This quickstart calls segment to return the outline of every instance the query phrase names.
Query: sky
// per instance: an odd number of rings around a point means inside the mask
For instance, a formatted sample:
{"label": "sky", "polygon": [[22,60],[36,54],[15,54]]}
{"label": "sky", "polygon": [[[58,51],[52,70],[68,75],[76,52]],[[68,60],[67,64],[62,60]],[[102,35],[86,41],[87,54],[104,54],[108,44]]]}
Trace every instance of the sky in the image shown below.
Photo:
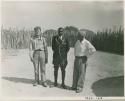
{"label": "sky", "polygon": [[124,22],[123,20],[124,16],[123,11],[123,2],[113,1],[107,2],[105,1],[101,2],[93,1],[89,2],[85,1],[41,1],[5,1],[3,2],[2,3],[2,26],[5,28],[13,27],[22,28],[33,28],[36,26],[41,26],[41,27],[43,31],[49,29],[57,29],[58,27],[73,26],[74,26],[80,29],[85,28],[83,29],[88,29],[93,31],[102,30],[108,28],[116,28],[122,26],[123,26]]}

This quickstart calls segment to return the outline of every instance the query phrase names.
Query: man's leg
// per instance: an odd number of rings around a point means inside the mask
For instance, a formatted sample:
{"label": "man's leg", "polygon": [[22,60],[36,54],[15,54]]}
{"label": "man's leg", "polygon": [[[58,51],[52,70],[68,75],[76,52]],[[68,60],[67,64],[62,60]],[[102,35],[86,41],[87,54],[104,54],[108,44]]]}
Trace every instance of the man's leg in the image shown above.
{"label": "man's leg", "polygon": [[80,60],[76,59],[75,58],[74,64],[73,77],[73,79],[72,90],[76,90],[77,88],[78,76],[78,71],[77,70],[79,66],[79,62],[78,61]]}
{"label": "man's leg", "polygon": [[65,69],[67,65],[67,61],[63,61],[63,62],[60,66],[62,74],[62,86],[65,90],[66,89],[65,82],[65,77],[66,73]]}
{"label": "man's leg", "polygon": [[78,80],[77,87],[78,88],[77,93],[78,93],[82,92],[84,84],[86,71],[86,63],[81,63],[81,66],[80,67]]}
{"label": "man's leg", "polygon": [[46,77],[45,72],[46,72],[45,61],[45,55],[44,51],[40,51],[40,57],[39,62],[40,60],[40,65],[41,77],[42,85],[45,87],[47,87],[46,81]]}
{"label": "man's leg", "polygon": [[62,86],[65,86],[65,76],[66,74],[65,67],[61,67],[62,77]]}
{"label": "man's leg", "polygon": [[39,84],[39,64],[38,55],[39,55],[36,51],[34,54],[34,61],[33,59],[34,68],[35,80],[34,86],[38,86],[36,85]]}
{"label": "man's leg", "polygon": [[58,75],[58,72],[59,66],[55,65],[54,66],[54,86],[57,86],[58,82],[57,84]]}

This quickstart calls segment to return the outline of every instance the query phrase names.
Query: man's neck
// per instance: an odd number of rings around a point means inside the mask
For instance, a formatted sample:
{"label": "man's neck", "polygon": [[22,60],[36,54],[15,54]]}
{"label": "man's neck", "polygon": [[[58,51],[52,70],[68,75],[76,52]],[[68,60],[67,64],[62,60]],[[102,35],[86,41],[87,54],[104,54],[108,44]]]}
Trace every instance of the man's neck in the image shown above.
{"label": "man's neck", "polygon": [[59,38],[62,39],[62,35],[60,35]]}
{"label": "man's neck", "polygon": [[38,38],[40,37],[40,35],[36,35],[33,37]]}
{"label": "man's neck", "polygon": [[84,37],[84,39],[80,41],[81,40],[78,40],[82,43],[85,39]]}

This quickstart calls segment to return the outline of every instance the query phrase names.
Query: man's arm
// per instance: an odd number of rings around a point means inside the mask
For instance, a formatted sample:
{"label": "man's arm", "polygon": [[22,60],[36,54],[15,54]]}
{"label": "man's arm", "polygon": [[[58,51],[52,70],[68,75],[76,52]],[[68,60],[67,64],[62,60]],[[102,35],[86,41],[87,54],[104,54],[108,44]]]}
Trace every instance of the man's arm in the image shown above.
{"label": "man's arm", "polygon": [[33,44],[32,39],[30,39],[29,46],[29,55],[32,62],[33,62]]}
{"label": "man's arm", "polygon": [[55,37],[53,35],[52,42],[52,50],[55,51]]}
{"label": "man's arm", "polygon": [[91,55],[96,51],[95,47],[88,41],[88,47],[90,56]]}
{"label": "man's arm", "polygon": [[48,63],[48,52],[47,43],[46,39],[44,39],[44,43],[45,55],[45,63]]}
{"label": "man's arm", "polygon": [[67,52],[68,52],[70,48],[70,45],[68,39],[66,39],[66,46],[67,50],[66,48]]}

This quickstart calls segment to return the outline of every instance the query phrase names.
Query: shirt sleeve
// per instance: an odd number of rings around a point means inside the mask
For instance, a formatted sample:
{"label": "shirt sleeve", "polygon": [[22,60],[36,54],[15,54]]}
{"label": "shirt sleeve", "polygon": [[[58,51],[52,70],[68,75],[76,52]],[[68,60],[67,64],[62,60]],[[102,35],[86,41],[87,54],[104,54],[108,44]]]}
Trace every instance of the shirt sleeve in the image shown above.
{"label": "shirt sleeve", "polygon": [[96,50],[94,46],[88,41],[87,44],[88,42],[88,49],[90,50],[90,54],[95,52]]}
{"label": "shirt sleeve", "polygon": [[67,50],[66,48],[67,52],[68,52],[70,48],[69,42],[67,38],[66,40],[66,44]]}
{"label": "shirt sleeve", "polygon": [[48,59],[48,51],[46,38],[44,38],[43,42],[44,40],[44,44],[45,54],[45,58]]}
{"label": "shirt sleeve", "polygon": [[43,41],[44,41],[44,47],[47,47],[47,42],[45,37]]}
{"label": "shirt sleeve", "polygon": [[52,42],[52,50],[55,51],[55,37],[53,35]]}
{"label": "shirt sleeve", "polygon": [[33,41],[34,40],[30,39],[29,46],[29,50],[32,51],[33,49]]}
{"label": "shirt sleeve", "polygon": [[29,55],[31,59],[33,56],[33,41],[31,37],[29,44]]}

